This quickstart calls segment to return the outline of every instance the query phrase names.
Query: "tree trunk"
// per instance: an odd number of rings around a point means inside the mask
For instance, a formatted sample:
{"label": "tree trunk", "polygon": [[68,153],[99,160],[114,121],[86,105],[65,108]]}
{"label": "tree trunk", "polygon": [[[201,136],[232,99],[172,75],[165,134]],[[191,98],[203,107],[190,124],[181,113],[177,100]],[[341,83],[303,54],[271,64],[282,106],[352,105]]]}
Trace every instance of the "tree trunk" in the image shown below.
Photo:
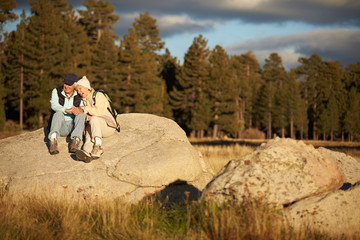
{"label": "tree trunk", "polygon": [[317,140],[316,127],[316,119],[315,121],[316,115],[316,111],[317,107],[316,102],[313,106],[314,113],[313,114],[313,139],[316,140]]}
{"label": "tree trunk", "polygon": [[[20,113],[19,120],[20,128],[22,131],[23,127],[23,82],[24,66],[23,68],[24,60],[24,55],[25,54],[21,53],[21,57],[20,62],[21,60],[20,79]],[[25,35],[24,33],[24,29],[22,26],[21,31],[21,37],[22,39],[21,44],[23,48],[24,46],[24,39]]]}
{"label": "tree trunk", "polygon": [[285,131],[284,127],[282,127],[281,132],[281,138],[285,138]]}
{"label": "tree trunk", "polygon": [[294,139],[295,138],[294,135],[294,121],[292,116],[290,119],[290,138]]}
{"label": "tree trunk", "polygon": [[331,133],[330,138],[332,142],[333,140],[333,134],[334,136],[333,132],[333,128],[331,128],[331,132],[330,135]]}
{"label": "tree trunk", "polygon": [[218,131],[218,124],[214,124],[213,130],[213,134],[212,137],[215,138],[217,137]]}
{"label": "tree trunk", "polygon": [[272,135],[271,128],[271,112],[269,112],[268,121],[268,128],[267,135],[268,139],[271,139],[272,138],[271,133]]}
{"label": "tree trunk", "polygon": [[[236,117],[238,122],[241,122],[241,111],[239,110],[236,112]],[[239,100],[240,99],[236,98],[235,101],[237,109],[239,109]],[[241,138],[241,135],[242,129],[240,128],[237,133],[238,136],[236,137]]]}

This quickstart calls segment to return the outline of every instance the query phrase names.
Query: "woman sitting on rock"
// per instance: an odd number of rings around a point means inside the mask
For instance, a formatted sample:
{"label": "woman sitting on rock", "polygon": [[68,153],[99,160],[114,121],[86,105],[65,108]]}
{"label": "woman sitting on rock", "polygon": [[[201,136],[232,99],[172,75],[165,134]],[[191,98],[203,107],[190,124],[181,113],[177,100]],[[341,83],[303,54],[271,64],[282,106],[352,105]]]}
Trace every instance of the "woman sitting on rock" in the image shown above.
{"label": "woman sitting on rock", "polygon": [[89,162],[94,159],[98,159],[103,153],[102,142],[102,138],[111,136],[116,130],[117,124],[111,112],[110,103],[102,92],[97,92],[94,99],[93,97],[95,90],[91,88],[89,80],[85,76],[76,83],[75,89],[82,98],[84,103],[83,109],[87,116],[87,123],[85,129],[85,143],[82,150],[77,150],[76,155],[77,159],[88,163]]}

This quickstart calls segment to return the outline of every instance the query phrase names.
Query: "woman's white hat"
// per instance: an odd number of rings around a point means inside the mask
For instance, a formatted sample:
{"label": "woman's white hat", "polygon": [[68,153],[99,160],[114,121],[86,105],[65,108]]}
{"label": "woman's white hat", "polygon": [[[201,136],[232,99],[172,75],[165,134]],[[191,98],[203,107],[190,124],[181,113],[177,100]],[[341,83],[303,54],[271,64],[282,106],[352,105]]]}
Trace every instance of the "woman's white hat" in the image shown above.
{"label": "woman's white hat", "polygon": [[76,87],[80,86],[91,90],[92,89],[90,85],[90,83],[86,76],[83,76],[81,79],[76,82]]}

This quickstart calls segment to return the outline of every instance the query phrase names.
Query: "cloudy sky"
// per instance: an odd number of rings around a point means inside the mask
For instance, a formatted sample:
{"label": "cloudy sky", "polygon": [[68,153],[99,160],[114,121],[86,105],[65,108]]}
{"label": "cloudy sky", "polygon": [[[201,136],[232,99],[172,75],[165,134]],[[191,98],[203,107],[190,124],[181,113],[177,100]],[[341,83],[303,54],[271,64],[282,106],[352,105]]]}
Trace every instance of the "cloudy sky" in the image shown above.
{"label": "cloudy sky", "polygon": [[[157,19],[157,23],[161,31],[162,40],[166,43],[165,47],[182,62],[184,55],[192,43],[193,39],[201,34],[208,40],[208,46],[211,50],[217,45],[223,46],[230,55],[246,53],[250,50],[254,52],[261,65],[274,51],[282,57],[284,65],[288,69],[296,65],[298,57],[309,57],[316,52],[325,60],[329,59],[341,61],[345,66],[350,63],[355,63],[360,60],[360,0],[355,0],[112,0],[116,13],[121,17],[116,26],[116,33],[122,38],[134,21],[134,18],[148,10],[151,16]],[[27,1],[17,0],[18,8],[16,12],[20,12],[24,9],[30,9]],[[80,8],[82,0],[70,1],[74,8]]]}

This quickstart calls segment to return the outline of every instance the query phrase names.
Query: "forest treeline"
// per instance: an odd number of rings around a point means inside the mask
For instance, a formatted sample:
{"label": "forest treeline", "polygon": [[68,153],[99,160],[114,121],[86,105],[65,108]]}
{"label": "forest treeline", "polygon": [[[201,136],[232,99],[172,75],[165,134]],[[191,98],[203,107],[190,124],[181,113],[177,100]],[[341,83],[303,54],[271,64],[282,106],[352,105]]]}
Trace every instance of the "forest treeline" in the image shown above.
{"label": "forest treeline", "polygon": [[[0,93],[0,128],[7,119],[17,120],[22,128],[35,129],[46,125],[50,112],[50,98],[52,88],[60,85],[66,73],[75,73],[80,77],[86,75],[95,89],[101,88],[108,92],[120,113],[149,113],[174,119],[191,137],[243,137],[248,130],[260,131],[269,139],[275,135],[300,139],[346,140],[360,140],[360,61],[344,67],[340,62],[324,60],[317,54],[307,57],[299,58],[297,67],[287,71],[283,66],[281,57],[276,53],[270,54],[262,68],[252,51],[239,55],[228,55],[224,48],[218,45],[211,49],[207,46],[207,40],[201,35],[194,38],[185,55],[182,64],[164,46],[156,20],[147,12],[139,14],[126,34],[120,38],[114,31],[114,25],[121,18],[114,13],[114,7],[110,1],[94,0],[83,1],[84,8],[76,12],[66,0],[34,0],[29,2],[31,6],[31,15],[21,14],[16,30],[4,34],[0,47],[1,74]],[[17,16],[12,12],[16,5],[15,0],[5,0],[0,3],[2,10],[0,14],[1,32],[6,21],[14,20]]]}

